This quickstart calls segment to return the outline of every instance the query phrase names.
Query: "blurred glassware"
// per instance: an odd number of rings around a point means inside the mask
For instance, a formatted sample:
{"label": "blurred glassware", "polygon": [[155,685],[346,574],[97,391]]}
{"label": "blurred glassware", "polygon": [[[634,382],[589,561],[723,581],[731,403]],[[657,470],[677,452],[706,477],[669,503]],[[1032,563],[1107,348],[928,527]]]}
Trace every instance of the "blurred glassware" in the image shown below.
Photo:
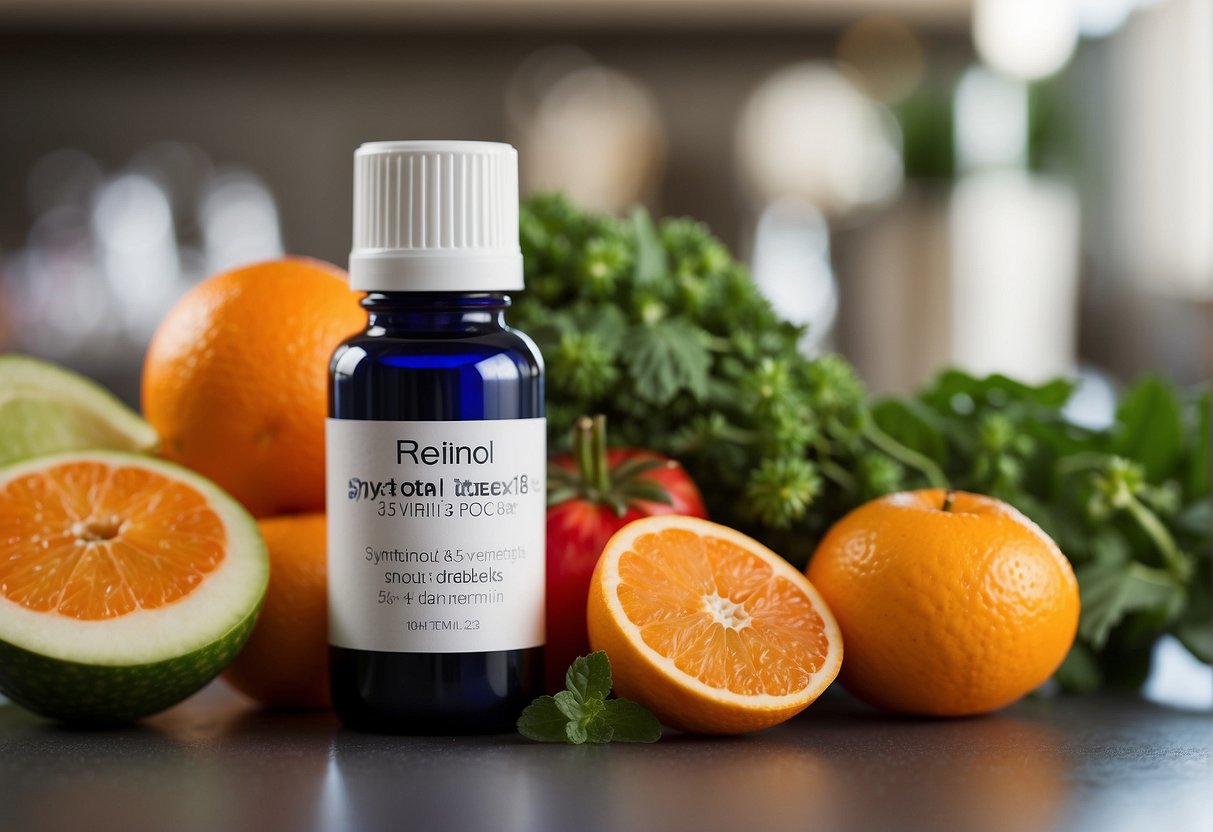
{"label": "blurred glassware", "polygon": [[207,185],[199,201],[198,213],[204,244],[206,273],[212,274],[253,262],[281,257],[284,251],[281,236],[278,210],[273,196],[260,178],[244,169],[230,168],[219,172]]}
{"label": "blurred glassware", "polygon": [[899,132],[889,111],[867,97],[859,87],[836,66],[817,62],[804,62],[785,67],[766,79],[747,100],[735,132],[735,145],[742,184],[759,207],[786,196],[800,197],[818,208],[832,222],[889,202],[899,189],[902,173]]}
{"label": "blurred glassware", "polygon": [[898,129],[889,111],[866,96],[853,80],[834,65],[806,61],[786,67],[766,79],[747,100],[734,134],[739,174],[755,216],[751,259],[755,281],[782,316],[811,327],[801,347],[810,354],[826,345],[837,311],[837,286],[830,261],[827,222],[844,222],[888,202],[900,187],[902,174]]}
{"label": "blurred glassware", "polygon": [[981,67],[972,67],[963,74],[955,92],[953,127],[954,138],[953,142],[957,169],[964,172],[1007,167],[1024,168],[1028,163],[1029,101],[1027,84],[1011,79]]}
{"label": "blurred glassware", "polygon": [[985,170],[965,175],[957,184],[951,202],[949,222],[952,287],[951,363],[972,373],[1001,373],[1038,384],[1056,376],[1071,376],[1076,370],[1077,295],[1080,228],[1079,202],[1072,186],[1059,180],[1021,170]]}
{"label": "blurred glassware", "polygon": [[550,47],[534,54],[522,63],[510,82],[506,97],[507,115],[520,158],[523,193],[560,190],[586,209],[620,214],[639,202],[654,208],[666,158],[666,135],[657,103],[647,88],[638,79],[596,63],[585,52],[568,47]]}
{"label": "blurred glassware", "polygon": [[145,174],[123,173],[106,182],[97,193],[92,214],[93,233],[98,247],[99,266],[112,294],[113,306],[132,341],[140,344],[150,336],[160,318],[179,293],[180,265],[171,208],[167,194],[159,184]]}
{"label": "blurred glassware", "polygon": [[[1105,225],[1100,266],[1133,295],[1150,300],[1213,301],[1213,73],[1209,70],[1213,49],[1213,3],[1208,0],[1173,0],[1137,14],[1123,33],[1107,45],[1107,67],[1118,94],[1108,102],[1108,186],[1100,218]],[[1159,332],[1156,340],[1165,340],[1169,333]]]}
{"label": "blurred glassware", "polygon": [[131,401],[135,396],[138,365],[148,338],[163,315],[180,294],[209,271],[230,268],[245,262],[281,256],[283,250],[278,213],[272,196],[259,178],[237,167],[216,173],[208,156],[196,147],[178,142],[157,142],[138,151],[126,168],[107,178],[101,164],[80,149],[60,149],[44,155],[31,167],[27,181],[27,205],[34,218],[23,250],[8,253],[0,268],[0,292],[13,347],[76,367],[103,380]]}
{"label": "blurred glassware", "polygon": [[929,110],[934,126],[917,124],[915,138],[931,137],[953,156],[949,164],[936,164],[928,171],[948,177],[912,183],[899,203],[876,220],[860,245],[850,249],[846,303],[862,311],[843,311],[850,337],[847,345],[862,373],[876,391],[907,392],[949,365],[977,373],[1001,372],[1033,382],[1075,373],[1077,365],[1077,304],[1081,229],[1079,199],[1074,187],[1063,178],[1033,170],[1029,139],[1034,128],[1027,81],[977,65],[964,73],[954,91],[951,106]]}
{"label": "blurred glassware", "polygon": [[816,207],[804,200],[788,197],[773,202],[766,207],[758,221],[753,254],[752,276],[761,291],[785,319],[808,328],[800,343],[800,350],[811,357],[826,348],[838,308],[838,288],[830,261],[829,232],[824,218]]}
{"label": "blurred glassware", "polygon": [[92,231],[91,212],[82,205],[61,204],[43,213],[33,222],[25,247],[8,258],[5,292],[10,305],[16,346],[42,356],[61,359],[74,354],[86,354],[98,347],[107,349],[120,339],[120,331],[108,288],[98,279],[95,266],[97,255]]}
{"label": "blurred glassware", "polygon": [[1027,83],[974,66],[964,73],[956,91],[954,111],[954,144],[960,176],[950,200],[952,301],[950,363],[975,373],[999,372],[1037,382],[1076,372],[1078,271],[1081,228],[1078,196],[1071,184],[1046,174],[1028,171],[1029,107]]}

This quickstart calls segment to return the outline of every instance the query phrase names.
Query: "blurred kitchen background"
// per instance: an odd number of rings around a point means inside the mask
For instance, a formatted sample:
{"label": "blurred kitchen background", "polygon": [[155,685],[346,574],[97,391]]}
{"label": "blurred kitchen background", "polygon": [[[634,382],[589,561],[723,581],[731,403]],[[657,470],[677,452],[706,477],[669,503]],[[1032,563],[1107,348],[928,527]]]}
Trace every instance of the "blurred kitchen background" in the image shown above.
{"label": "blurred kitchen background", "polygon": [[787,316],[811,324],[805,350],[842,350],[876,391],[909,390],[946,364],[1037,379],[1082,374],[1084,394],[1074,416],[1093,423],[1107,418],[1117,383],[1149,369],[1186,383],[1210,378],[1213,351],[1213,2],[1207,0],[309,0],[0,0],[0,347],[34,353],[82,369],[134,401],[142,350],[159,317],[181,292],[208,273],[286,251],[345,264],[350,242],[351,152],[364,139],[452,137],[509,140],[520,148],[524,190],[564,189],[584,205],[620,213],[639,201],[657,212],[700,217],[753,266],[755,279]]}

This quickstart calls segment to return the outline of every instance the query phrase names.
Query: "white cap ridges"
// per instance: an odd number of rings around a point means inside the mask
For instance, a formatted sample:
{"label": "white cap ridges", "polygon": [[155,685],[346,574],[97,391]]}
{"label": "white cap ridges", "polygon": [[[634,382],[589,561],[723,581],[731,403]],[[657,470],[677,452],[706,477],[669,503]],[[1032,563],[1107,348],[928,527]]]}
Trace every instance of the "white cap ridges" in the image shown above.
{"label": "white cap ridges", "polygon": [[402,141],[364,143],[355,153],[353,246],[350,257],[351,288],[366,291],[460,292],[517,290],[523,287],[522,261],[518,237],[518,178],[516,150],[508,144],[466,141]]}

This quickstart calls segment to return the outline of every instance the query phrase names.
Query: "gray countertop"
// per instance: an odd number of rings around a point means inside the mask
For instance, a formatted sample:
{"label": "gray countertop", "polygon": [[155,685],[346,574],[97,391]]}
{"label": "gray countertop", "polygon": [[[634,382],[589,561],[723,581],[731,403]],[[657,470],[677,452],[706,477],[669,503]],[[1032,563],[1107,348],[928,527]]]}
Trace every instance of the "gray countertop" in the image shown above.
{"label": "gray countertop", "polygon": [[240,830],[556,830],[641,832],[645,830],[980,830],[984,832],[1063,830],[1177,832],[1213,830],[1210,713],[1170,710],[1135,699],[1081,698],[1031,699],[990,717],[948,721],[901,719],[877,714],[840,695],[828,696],[783,726],[743,738],[699,738],[671,733],[654,746],[579,747],[531,744],[517,737],[411,738],[344,732],[329,714],[268,713],[254,709],[219,684],[137,727],[103,732],[70,731],[9,706],[0,706],[0,831],[64,830],[178,832]]}

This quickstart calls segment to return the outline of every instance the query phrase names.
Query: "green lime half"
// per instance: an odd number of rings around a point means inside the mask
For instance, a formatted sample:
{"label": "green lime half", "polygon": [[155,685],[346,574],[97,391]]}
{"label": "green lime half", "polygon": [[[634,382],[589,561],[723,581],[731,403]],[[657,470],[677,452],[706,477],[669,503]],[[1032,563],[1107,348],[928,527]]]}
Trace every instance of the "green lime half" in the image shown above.
{"label": "green lime half", "polygon": [[237,502],[211,482],[186,469],[146,455],[92,450],[42,456],[0,468],[0,625],[0,692],[16,703],[45,716],[76,723],[115,725],[170,707],[207,684],[234,658],[251,632],[267,588],[269,560],[256,523]]}
{"label": "green lime half", "polygon": [[75,450],[94,449],[145,452],[157,446],[158,438],[152,426],[105,389],[85,377],[44,361],[17,354],[0,355],[0,465],[44,454]]}

